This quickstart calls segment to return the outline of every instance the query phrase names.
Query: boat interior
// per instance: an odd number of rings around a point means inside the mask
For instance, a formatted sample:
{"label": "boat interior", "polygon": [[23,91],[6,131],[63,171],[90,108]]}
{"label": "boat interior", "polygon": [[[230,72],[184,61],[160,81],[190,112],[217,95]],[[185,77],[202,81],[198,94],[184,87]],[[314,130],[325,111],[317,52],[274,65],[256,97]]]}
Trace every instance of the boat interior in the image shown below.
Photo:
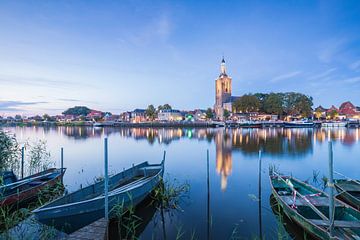
{"label": "boat interior", "polygon": [[[120,191],[124,191],[139,184],[145,180],[150,178],[156,174],[161,170],[161,165],[150,165],[146,162],[141,164],[140,164],[115,175],[109,178],[109,195],[117,193]],[[52,202],[43,207],[50,207],[84,201],[103,195],[104,191],[104,180],[101,181],[78,190]]]}

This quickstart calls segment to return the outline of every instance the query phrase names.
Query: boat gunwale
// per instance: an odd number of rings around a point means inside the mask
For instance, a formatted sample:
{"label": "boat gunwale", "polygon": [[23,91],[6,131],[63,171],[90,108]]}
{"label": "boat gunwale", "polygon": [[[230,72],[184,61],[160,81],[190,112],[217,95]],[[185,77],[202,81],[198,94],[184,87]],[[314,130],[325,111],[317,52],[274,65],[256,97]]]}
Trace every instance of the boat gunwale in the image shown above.
{"label": "boat gunwale", "polygon": [[[25,178],[21,179],[22,180],[26,179],[30,179],[31,176],[39,176],[37,177],[41,178],[41,176],[47,173],[56,173],[56,176],[46,181],[45,181],[38,185],[33,186],[29,188],[27,188],[20,192],[12,193],[14,194],[0,196],[0,204],[8,198],[15,196],[19,196],[25,193],[30,191],[35,190],[38,188],[40,188],[52,181],[53,181],[62,176],[65,174],[66,168],[63,168],[63,171],[61,171],[61,168],[50,168],[48,169],[43,171],[36,174],[34,174]],[[2,186],[6,189],[6,185]],[[19,186],[15,187],[18,188]],[[39,174],[42,173],[41,175]],[[29,181],[32,182],[34,181]]]}
{"label": "boat gunwale", "polygon": [[[59,205],[50,207],[46,207],[46,206],[51,204],[56,201],[60,199],[60,198],[53,201],[39,208],[32,211],[34,213],[40,213],[53,210],[60,209],[64,207],[76,206],[79,205],[99,200],[105,198],[105,196],[104,195],[98,196],[100,195],[96,196],[96,197],[81,201],[79,201],[71,203]],[[147,181],[143,184],[141,186],[149,182],[153,179],[159,176],[163,170],[163,165],[162,163],[158,164],[148,164],[148,162],[144,162],[140,164],[139,164],[133,167],[135,168],[140,165],[143,164],[147,163],[148,165],[146,166],[158,166],[160,167],[158,172],[152,176],[148,178],[148,181]],[[109,194],[109,197],[119,195],[123,192],[119,192],[121,193],[113,194]],[[114,177],[122,173],[123,172],[119,172],[119,173],[114,175],[113,177]],[[70,194],[83,190],[81,189],[80,189]],[[92,185],[86,186],[88,187],[94,185],[93,183]]]}
{"label": "boat gunwale", "polygon": [[[306,218],[301,214],[297,211],[293,209],[283,200],[275,189],[275,188],[272,182],[272,178],[278,178],[278,176],[272,175],[269,176],[271,188],[275,198],[284,209],[286,208],[287,211],[295,213],[295,215],[299,217],[301,220],[314,227],[320,231],[325,234],[330,238],[329,232],[325,229],[315,224]],[[292,176],[288,176],[282,175],[279,177],[284,178],[289,178],[301,183],[308,187],[321,193],[328,197],[329,197],[328,194],[321,190],[316,188],[311,185],[296,178]],[[295,217],[292,217],[284,211],[287,216],[298,224],[307,232],[314,236],[319,237],[316,233],[305,227],[304,226],[301,222],[297,221]],[[360,214],[360,212],[351,206],[346,203],[335,198],[335,201],[337,201],[341,204],[344,205],[339,207],[343,207],[351,209]],[[337,236],[333,236],[333,239],[341,239]]]}

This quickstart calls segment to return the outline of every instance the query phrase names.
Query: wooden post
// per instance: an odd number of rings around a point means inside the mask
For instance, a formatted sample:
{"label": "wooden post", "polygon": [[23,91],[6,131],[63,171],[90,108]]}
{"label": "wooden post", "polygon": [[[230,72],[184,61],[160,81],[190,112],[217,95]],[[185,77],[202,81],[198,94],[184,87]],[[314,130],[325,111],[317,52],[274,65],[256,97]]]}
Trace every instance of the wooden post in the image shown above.
{"label": "wooden post", "polygon": [[104,174],[105,178],[104,185],[105,205],[105,219],[108,223],[109,218],[108,213],[108,140],[106,137],[104,140]]}
{"label": "wooden post", "polygon": [[211,239],[210,234],[210,216],[210,188],[209,171],[209,150],[207,150],[207,239],[209,240]]}
{"label": "wooden post", "polygon": [[24,145],[21,150],[21,177],[23,180],[24,176]]}
{"label": "wooden post", "polygon": [[162,162],[164,164],[166,156],[166,151],[164,149]]}
{"label": "wooden post", "polygon": [[262,156],[262,152],[260,149],[258,155],[259,160],[259,164],[258,187],[258,198],[259,206],[258,204],[259,212],[259,230],[260,240],[262,239],[262,217],[261,200],[261,168],[262,170],[261,164],[262,166],[261,160]]}
{"label": "wooden post", "polygon": [[61,184],[63,184],[63,172],[64,168],[63,161],[64,160],[63,147],[61,147]]}
{"label": "wooden post", "polygon": [[329,152],[329,179],[328,186],[330,191],[329,198],[329,227],[330,237],[333,237],[334,223],[334,198],[333,194],[334,190],[333,175],[333,154],[332,143],[330,140],[328,144]]}

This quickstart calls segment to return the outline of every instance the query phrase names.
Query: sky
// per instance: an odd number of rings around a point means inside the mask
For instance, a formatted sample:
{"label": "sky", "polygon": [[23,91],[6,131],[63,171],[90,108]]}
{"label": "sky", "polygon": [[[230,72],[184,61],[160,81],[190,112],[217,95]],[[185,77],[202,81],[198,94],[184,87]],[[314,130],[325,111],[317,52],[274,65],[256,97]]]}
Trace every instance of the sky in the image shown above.
{"label": "sky", "polygon": [[58,114],[72,106],[84,105],[94,109],[117,113],[138,108],[145,108],[150,104],[158,105],[168,103],[177,109],[191,109],[212,107],[215,99],[215,80],[220,72],[220,61],[224,54],[228,73],[233,79],[233,95],[238,96],[248,93],[296,91],[312,96],[316,107],[320,104],[327,108],[333,104],[337,106],[348,100],[359,106],[360,102],[360,1],[343,0],[305,1],[109,1],[80,0],[74,1],[25,1],[0,0],[0,115],[27,115],[47,113]]}

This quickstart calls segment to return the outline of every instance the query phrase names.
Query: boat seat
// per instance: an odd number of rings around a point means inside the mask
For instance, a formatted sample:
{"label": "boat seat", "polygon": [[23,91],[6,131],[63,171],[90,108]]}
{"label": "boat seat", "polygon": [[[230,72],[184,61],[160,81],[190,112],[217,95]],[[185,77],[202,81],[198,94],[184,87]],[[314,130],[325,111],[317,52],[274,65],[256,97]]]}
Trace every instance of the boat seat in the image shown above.
{"label": "boat seat", "polygon": [[162,167],[160,166],[149,166],[140,168],[138,169],[142,171],[145,170],[156,170]]}
{"label": "boat seat", "polygon": [[[307,197],[311,204],[315,206],[329,206],[329,198],[325,197]],[[293,196],[280,196],[286,204],[290,206],[293,205]],[[305,200],[297,196],[295,205],[298,206],[308,206],[308,205]],[[336,206],[341,206],[343,205],[336,201]]]}
{"label": "boat seat", "polygon": [[[358,221],[349,221],[339,220],[335,220],[334,223],[334,227],[345,228],[360,228],[360,222]],[[316,225],[321,226],[329,226],[329,223],[330,222],[319,219],[309,219],[309,221],[310,221]]]}

